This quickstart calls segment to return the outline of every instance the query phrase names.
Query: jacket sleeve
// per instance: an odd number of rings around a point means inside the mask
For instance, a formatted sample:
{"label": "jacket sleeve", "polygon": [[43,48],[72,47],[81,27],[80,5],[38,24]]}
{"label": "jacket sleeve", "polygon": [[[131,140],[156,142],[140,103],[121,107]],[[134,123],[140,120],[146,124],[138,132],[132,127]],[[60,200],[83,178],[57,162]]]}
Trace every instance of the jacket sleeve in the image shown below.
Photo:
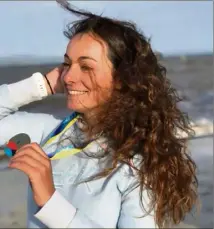
{"label": "jacket sleeve", "polygon": [[[56,190],[55,192],[46,204],[34,215],[41,223],[49,228],[104,228],[100,225],[95,221],[91,219],[86,215],[82,212],[74,207],[63,195]],[[56,210],[60,208],[60,211]]]}
{"label": "jacket sleeve", "polygon": [[34,73],[31,77],[12,84],[6,84],[0,85],[0,147],[4,146],[10,138],[19,133],[25,133],[29,135],[32,141],[40,143],[42,138],[45,134],[44,131],[48,132],[58,124],[60,120],[56,120],[52,115],[37,113],[38,114],[20,111],[19,112],[19,108],[32,102],[41,100],[47,96],[47,91],[45,86],[43,77],[41,73]]}
{"label": "jacket sleeve", "polygon": [[[68,200],[57,191],[53,195],[49,200],[34,216],[42,223],[49,228],[105,228],[98,224],[95,219],[91,219],[80,210],[75,208]],[[137,186],[136,177],[134,176],[127,178],[125,175],[123,178],[123,186],[124,188],[122,193],[121,210],[119,216],[117,225],[114,227],[118,228],[158,228],[155,224],[154,217],[153,213],[146,215],[141,205],[140,200],[140,188]],[[149,199],[145,190],[142,194],[143,194],[143,201],[145,209],[148,210]],[[61,211],[57,211],[58,208]]]}
{"label": "jacket sleeve", "polygon": [[[81,211],[77,209],[68,201],[56,190],[53,195],[45,205],[34,215],[36,219],[38,219],[41,223],[49,228],[104,228],[103,226],[99,225],[96,221],[91,219]],[[139,190],[140,189],[136,188],[127,195],[124,199],[121,205],[121,212],[118,220],[118,224],[116,228],[156,228],[153,215],[149,215],[142,217],[144,213],[141,208],[139,201]],[[56,210],[60,208],[60,211]]]}

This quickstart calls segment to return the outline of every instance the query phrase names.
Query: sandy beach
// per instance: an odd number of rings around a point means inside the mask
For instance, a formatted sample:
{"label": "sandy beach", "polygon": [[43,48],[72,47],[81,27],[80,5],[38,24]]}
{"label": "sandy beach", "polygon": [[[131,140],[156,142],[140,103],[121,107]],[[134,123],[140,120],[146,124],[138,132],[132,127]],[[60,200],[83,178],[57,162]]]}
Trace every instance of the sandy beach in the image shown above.
{"label": "sandy beach", "polygon": [[[12,170],[0,171],[0,180],[1,184],[0,189],[0,227],[3,228],[8,228],[26,227],[26,201],[27,189],[26,191],[27,178],[22,172],[15,170],[10,169]],[[1,166],[5,166],[6,164],[6,160],[4,164],[2,163],[0,167],[1,169]],[[2,155],[2,153],[0,150],[0,155]]]}

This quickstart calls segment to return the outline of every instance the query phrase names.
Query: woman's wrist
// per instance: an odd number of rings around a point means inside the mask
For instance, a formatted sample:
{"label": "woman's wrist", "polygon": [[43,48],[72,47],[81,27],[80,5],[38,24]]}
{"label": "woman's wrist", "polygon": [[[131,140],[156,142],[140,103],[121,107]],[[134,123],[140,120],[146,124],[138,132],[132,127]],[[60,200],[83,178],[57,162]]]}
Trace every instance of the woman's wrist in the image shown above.
{"label": "woman's wrist", "polygon": [[54,92],[48,79],[46,75],[43,75],[46,88],[46,89],[48,93],[48,95],[50,95],[54,94]]}

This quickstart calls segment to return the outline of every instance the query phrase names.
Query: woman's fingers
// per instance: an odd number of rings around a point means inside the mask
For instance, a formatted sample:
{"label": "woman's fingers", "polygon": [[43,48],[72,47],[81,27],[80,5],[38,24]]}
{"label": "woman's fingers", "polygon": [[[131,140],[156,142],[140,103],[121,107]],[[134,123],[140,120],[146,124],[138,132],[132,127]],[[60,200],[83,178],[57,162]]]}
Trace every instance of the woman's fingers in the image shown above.
{"label": "woman's fingers", "polygon": [[34,149],[42,156],[48,159],[48,157],[39,144],[35,143],[31,143],[30,146]]}
{"label": "woman's fingers", "polygon": [[26,145],[19,149],[10,161],[9,166],[11,168],[17,169],[25,173],[28,177],[30,181],[33,193],[33,196],[35,201],[38,206],[42,206],[48,201],[55,191],[55,190],[52,173],[51,161],[39,145],[35,143],[31,143],[31,144]]}
{"label": "woman's fingers", "polygon": [[32,158],[27,155],[26,155],[16,159],[12,158],[10,161],[9,166],[11,168],[15,168],[23,172],[31,179],[32,179],[32,174],[36,174],[38,170],[37,168],[42,165],[41,163]]}
{"label": "woman's fingers", "polygon": [[43,151],[40,147],[39,145],[33,143],[33,144],[26,145],[24,146],[16,152],[16,153],[12,158],[11,160],[17,159],[26,155],[33,158],[38,161],[45,166],[49,167],[50,161],[50,160],[46,154]]}

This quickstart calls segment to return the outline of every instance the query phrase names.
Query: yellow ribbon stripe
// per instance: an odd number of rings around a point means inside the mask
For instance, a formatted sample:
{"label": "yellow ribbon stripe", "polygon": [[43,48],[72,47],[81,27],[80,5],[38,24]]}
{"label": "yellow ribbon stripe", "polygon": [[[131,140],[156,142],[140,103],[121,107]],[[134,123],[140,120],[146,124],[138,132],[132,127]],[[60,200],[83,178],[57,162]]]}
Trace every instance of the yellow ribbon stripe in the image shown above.
{"label": "yellow ribbon stripe", "polygon": [[[49,159],[54,160],[55,160],[64,158],[69,156],[72,155],[76,154],[82,151],[90,146],[92,142],[90,143],[85,147],[83,148],[70,148],[72,149],[67,148],[63,149],[55,154],[52,158]],[[56,138],[62,134],[76,122],[79,116],[75,117],[77,118],[72,119],[62,131],[56,135],[50,138],[44,145],[52,143]]]}
{"label": "yellow ribbon stripe", "polygon": [[51,160],[55,160],[60,159],[67,157],[71,155],[73,155],[82,151],[82,149],[78,149],[74,148],[72,149],[68,150],[70,149],[64,150],[63,150],[55,154],[51,159]]}
{"label": "yellow ribbon stripe", "polygon": [[70,121],[67,126],[62,130],[64,131],[62,131],[56,135],[50,138],[44,145],[49,144],[54,141],[57,137],[63,133],[69,128],[77,121],[78,117],[77,115],[77,117]]}

